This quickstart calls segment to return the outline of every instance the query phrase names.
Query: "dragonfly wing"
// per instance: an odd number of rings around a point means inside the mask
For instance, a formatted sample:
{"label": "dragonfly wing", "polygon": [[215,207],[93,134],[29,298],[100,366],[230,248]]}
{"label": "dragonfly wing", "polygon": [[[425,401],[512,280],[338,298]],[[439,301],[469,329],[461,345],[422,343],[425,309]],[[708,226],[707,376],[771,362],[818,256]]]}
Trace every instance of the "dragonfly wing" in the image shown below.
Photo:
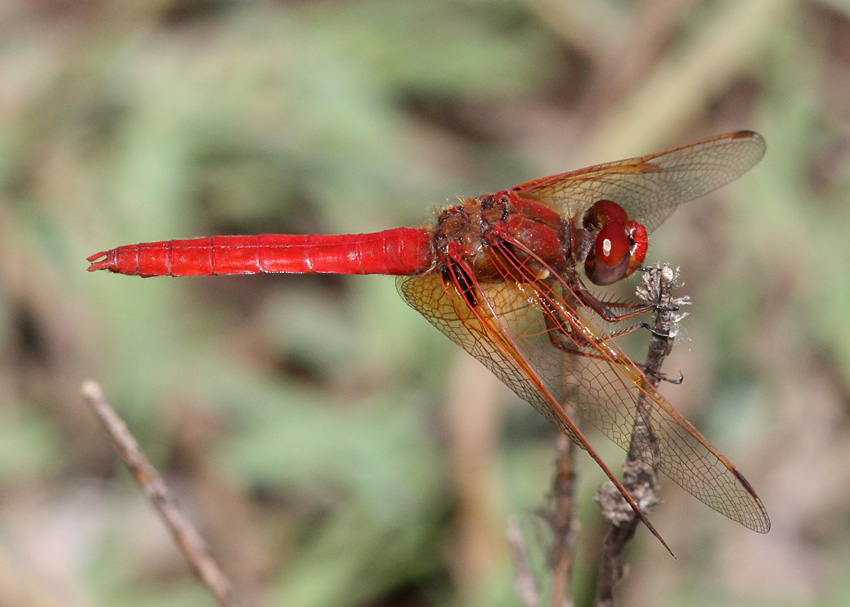
{"label": "dragonfly wing", "polygon": [[[539,382],[529,376],[528,366],[510,355],[511,345],[507,340],[506,327],[519,323],[527,325],[535,323],[535,316],[542,326],[543,318],[518,296],[516,291],[501,283],[485,285],[477,294],[481,302],[478,311],[469,306],[463,296],[452,283],[444,281],[437,272],[410,277],[404,276],[397,278],[397,287],[403,299],[450,339],[482,363],[521,398],[529,403],[576,443],[583,447],[582,442],[554,411],[540,390]],[[564,358],[563,353],[549,350],[548,354],[549,360]],[[492,314],[493,310],[499,310],[499,315]],[[530,327],[525,330],[531,334]]]}
{"label": "dragonfly wing", "polygon": [[[473,297],[477,304],[473,307],[455,286],[436,273],[398,278],[398,286],[403,298],[441,331],[490,369],[496,376],[578,444],[587,448],[546,397],[556,400],[571,419],[578,413],[614,442],[628,451],[639,406],[649,420],[655,439],[654,448],[637,454],[708,506],[755,531],[768,532],[770,525],[766,510],[746,480],[725,457],[658,393],[645,379],[640,369],[628,358],[593,317],[593,312],[580,305],[577,310],[559,290],[566,289],[566,283],[543,283],[530,276],[528,282],[475,283]],[[568,343],[555,348],[553,339]]]}
{"label": "dragonfly wing", "polygon": [[[523,289],[516,283],[488,283],[484,286],[476,282],[463,292],[436,272],[412,277],[398,277],[397,283],[401,296],[445,334],[481,362],[523,399],[527,401],[579,446],[586,450],[611,480],[638,516],[653,534],[670,551],[669,547],[645,515],[629,492],[588,441],[573,420],[554,397],[541,377],[517,349],[513,339],[514,331],[508,326],[516,320],[523,328],[524,335],[532,335],[544,329],[546,324],[541,315],[528,305],[534,300],[533,289]],[[548,360],[571,364],[563,351],[555,350],[549,352]]]}
{"label": "dragonfly wing", "polygon": [[736,179],[758,162],[765,152],[765,140],[755,132],[741,131],[712,138],[641,157],[598,165],[533,181],[512,189],[519,194],[525,193],[550,204],[566,217],[580,217],[588,207],[600,199],[609,199],[623,206],[630,218],[642,223],[650,233],[665,220],[678,205],[706,194]]}
{"label": "dragonfly wing", "polygon": [[[547,308],[555,306],[566,311],[549,323],[558,333],[571,339],[581,361],[567,374],[553,373],[556,369],[549,364],[543,374],[551,391],[570,405],[568,411],[576,410],[596,428],[625,450],[629,449],[636,418],[640,410],[649,422],[652,434],[652,447],[636,453],[637,457],[652,465],[706,505],[749,528],[765,534],[771,526],[765,507],[748,482],[723,454],[661,395],[646,379],[642,372],[604,330],[592,311],[580,305],[575,310],[552,290],[541,294]],[[546,365],[546,355],[536,335],[530,338],[520,335],[516,340],[531,366]],[[577,333],[574,323],[580,325],[582,333]]]}

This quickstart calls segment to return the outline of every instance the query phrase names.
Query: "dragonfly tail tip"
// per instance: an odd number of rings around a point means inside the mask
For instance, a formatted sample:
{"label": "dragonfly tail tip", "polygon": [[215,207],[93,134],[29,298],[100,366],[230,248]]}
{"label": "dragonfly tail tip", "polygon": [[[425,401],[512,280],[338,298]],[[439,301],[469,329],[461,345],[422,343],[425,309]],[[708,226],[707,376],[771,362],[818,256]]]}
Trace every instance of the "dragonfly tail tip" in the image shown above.
{"label": "dragonfly tail tip", "polygon": [[106,269],[109,269],[109,261],[107,252],[100,252],[87,258],[87,261],[90,262],[90,266],[86,270],[90,272]]}

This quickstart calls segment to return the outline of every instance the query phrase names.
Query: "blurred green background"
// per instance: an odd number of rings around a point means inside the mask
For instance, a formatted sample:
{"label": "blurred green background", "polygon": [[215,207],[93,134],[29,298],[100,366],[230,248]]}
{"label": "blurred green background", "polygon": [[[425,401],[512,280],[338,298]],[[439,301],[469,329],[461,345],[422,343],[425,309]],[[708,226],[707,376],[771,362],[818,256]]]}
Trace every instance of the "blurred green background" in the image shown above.
{"label": "blurred green background", "polygon": [[[847,605],[850,599],[850,250],[850,1],[395,0],[268,2],[6,0],[0,4],[0,605],[212,605],[78,395],[83,378],[96,379],[178,495],[248,605],[329,606],[517,605],[505,535],[509,516],[518,515],[531,529],[552,477],[553,429],[402,302],[390,277],[261,276],[146,280],[85,271],[87,255],[122,244],[225,233],[345,233],[426,224],[447,200],[511,186],[546,174],[650,152],[741,127],[760,131],[768,141],[767,157],[742,180],[678,211],[654,236],[648,259],[681,266],[691,314],[666,369],[686,379],[665,392],[739,466],[760,493],[774,521],[769,536],[756,535],[716,514],[668,482],[653,520],[679,557],[674,562],[643,528],[629,554],[630,572],[620,591],[623,605]],[[576,605],[589,605],[603,524],[592,498],[603,475],[582,455],[579,557],[574,583]],[[599,441],[609,462],[618,470],[623,452]]]}

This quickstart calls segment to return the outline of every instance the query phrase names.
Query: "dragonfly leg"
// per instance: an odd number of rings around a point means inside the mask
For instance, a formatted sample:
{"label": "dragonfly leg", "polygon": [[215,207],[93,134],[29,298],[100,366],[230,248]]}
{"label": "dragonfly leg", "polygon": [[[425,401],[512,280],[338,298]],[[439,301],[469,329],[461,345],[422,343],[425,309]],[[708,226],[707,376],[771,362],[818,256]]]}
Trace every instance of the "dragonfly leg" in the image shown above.
{"label": "dragonfly leg", "polygon": [[672,379],[667,375],[640,363],[634,363],[647,375],[657,378],[658,380],[677,385],[681,384],[684,379],[683,374],[679,371],[679,377],[675,379]]}
{"label": "dragonfly leg", "polygon": [[[546,300],[541,300],[546,324],[550,339],[555,347],[565,351],[582,353],[582,348],[594,345],[600,345],[632,332],[645,328],[655,335],[661,337],[668,337],[657,332],[647,323],[641,322],[610,334],[595,334],[590,336],[580,331],[575,330],[574,322],[570,322],[569,314],[556,305]],[[641,310],[629,316],[645,312],[646,305],[638,304],[629,304],[625,303],[622,305],[633,305],[640,306]]]}
{"label": "dragonfly leg", "polygon": [[[623,330],[610,334],[609,339],[614,339],[623,335],[628,334],[641,329],[645,329],[651,333],[655,337],[666,340],[671,338],[670,332],[665,331],[661,331],[644,322],[640,322]],[[665,374],[640,363],[634,362],[646,375],[654,377],[658,380],[678,385],[682,383],[684,378],[680,371],[677,379],[672,379]]]}
{"label": "dragonfly leg", "polygon": [[640,322],[622,331],[618,331],[610,337],[617,337],[641,329],[645,329],[655,336],[664,339],[670,339],[671,335],[669,331],[661,331],[655,328],[651,325],[645,322]]}
{"label": "dragonfly leg", "polygon": [[576,333],[569,324],[555,319],[552,313],[546,312],[544,316],[547,332],[550,341],[554,347],[565,352],[577,354],[585,354],[583,348],[590,345],[590,341],[583,336]]}
{"label": "dragonfly leg", "polygon": [[643,364],[638,363],[623,355],[610,351],[606,357],[590,350],[590,346],[600,346],[620,336],[642,329],[647,329],[654,335],[663,339],[669,339],[669,335],[655,329],[646,323],[639,323],[610,335],[595,335],[591,337],[584,333],[576,330],[563,311],[550,303],[543,301],[544,319],[550,343],[558,349],[575,355],[604,360],[618,364],[633,364],[641,369],[644,373],[657,379],[674,384],[681,384],[684,378],[680,371],[678,378],[673,379],[662,373]]}
{"label": "dragonfly leg", "polygon": [[455,284],[459,289],[464,299],[471,309],[478,306],[479,302],[474,289],[474,282],[468,269],[464,265],[453,260],[445,266],[443,273],[443,281]]}
{"label": "dragonfly leg", "polygon": [[[599,335],[595,334],[589,335],[585,332],[576,330],[564,311],[548,302],[543,301],[543,314],[548,336],[550,341],[554,347],[560,350],[581,356],[623,364],[633,363],[633,361],[610,350],[607,355],[597,354],[590,350],[594,345],[597,349],[613,339],[612,335]],[[640,327],[631,327],[615,335],[619,335],[633,331]]]}
{"label": "dragonfly leg", "polygon": [[[577,274],[573,273],[568,279],[568,286],[578,300],[596,313],[604,320],[612,323],[627,320],[645,313],[661,309],[665,311],[674,311],[678,308],[671,309],[661,308],[655,304],[646,304],[634,302],[608,302],[599,298],[589,291]],[[619,308],[628,310],[622,313],[614,312]]]}

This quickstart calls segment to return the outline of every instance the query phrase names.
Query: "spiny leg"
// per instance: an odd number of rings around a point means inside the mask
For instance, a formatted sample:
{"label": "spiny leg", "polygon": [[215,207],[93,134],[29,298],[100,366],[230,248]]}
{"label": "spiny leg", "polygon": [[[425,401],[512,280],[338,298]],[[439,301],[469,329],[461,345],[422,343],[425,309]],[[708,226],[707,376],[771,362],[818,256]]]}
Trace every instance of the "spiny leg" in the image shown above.
{"label": "spiny leg", "polygon": [[583,332],[576,331],[574,325],[560,308],[545,298],[541,298],[544,319],[550,343],[559,350],[577,355],[622,365],[635,365],[645,373],[663,381],[679,385],[683,380],[681,373],[677,379],[672,379],[661,373],[608,348],[607,357],[585,349],[594,346],[601,348],[608,342],[616,338],[643,328],[647,329],[654,335],[664,338],[669,336],[660,334],[646,323],[639,323],[610,335],[594,335],[590,338]]}

